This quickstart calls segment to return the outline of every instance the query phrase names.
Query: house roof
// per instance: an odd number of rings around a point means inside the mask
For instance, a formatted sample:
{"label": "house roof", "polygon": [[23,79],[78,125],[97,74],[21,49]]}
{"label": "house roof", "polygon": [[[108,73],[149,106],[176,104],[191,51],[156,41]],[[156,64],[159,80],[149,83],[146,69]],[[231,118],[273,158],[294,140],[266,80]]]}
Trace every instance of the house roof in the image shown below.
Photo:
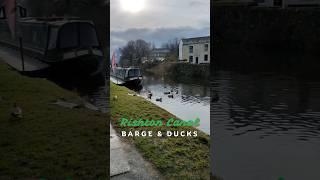
{"label": "house roof", "polygon": [[183,45],[191,44],[206,43],[210,43],[210,36],[205,36],[203,37],[199,37],[187,38],[181,39],[182,43],[183,43]]}

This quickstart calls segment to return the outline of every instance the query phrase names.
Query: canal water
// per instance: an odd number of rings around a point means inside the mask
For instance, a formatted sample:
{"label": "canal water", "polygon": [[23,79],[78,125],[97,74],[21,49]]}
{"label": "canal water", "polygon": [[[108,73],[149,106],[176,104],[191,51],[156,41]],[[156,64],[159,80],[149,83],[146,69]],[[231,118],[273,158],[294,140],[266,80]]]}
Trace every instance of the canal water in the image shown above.
{"label": "canal water", "polygon": [[108,113],[110,111],[109,108],[109,87],[109,83],[107,80],[106,83],[104,86],[100,86],[88,89],[80,89],[80,91],[78,92],[82,98],[86,100],[93,105],[98,108],[100,112],[104,113]]}
{"label": "canal water", "polygon": [[[208,134],[210,134],[210,86],[209,82],[205,82],[194,79],[190,79],[187,81],[183,81],[172,78],[165,76],[160,76],[149,74],[144,74],[143,79],[142,86],[142,90],[139,91],[142,96],[146,97],[147,92],[151,90],[152,96],[151,101],[155,104],[173,114],[179,118],[185,120],[193,120],[199,117],[200,123],[199,129]],[[169,97],[165,92],[169,92],[173,97]],[[157,98],[162,98],[162,102],[156,101]]]}
{"label": "canal water", "polygon": [[310,80],[289,76],[274,74],[241,74],[233,72],[219,71],[213,75],[214,79],[211,85],[213,92],[218,94],[219,100],[213,103],[211,107],[213,132],[213,165],[214,174],[222,177],[227,180],[245,179],[276,180],[282,177],[286,180],[316,180],[320,179],[320,85],[320,80]]}
{"label": "canal water", "polygon": [[72,91],[76,92],[82,99],[91,104],[101,112],[104,113],[108,113],[109,111],[109,93],[110,91],[109,82],[106,78],[104,85],[96,85],[78,78],[79,77],[72,77],[70,76],[67,78],[62,77],[58,77],[46,74],[46,78],[51,81],[63,88]]}

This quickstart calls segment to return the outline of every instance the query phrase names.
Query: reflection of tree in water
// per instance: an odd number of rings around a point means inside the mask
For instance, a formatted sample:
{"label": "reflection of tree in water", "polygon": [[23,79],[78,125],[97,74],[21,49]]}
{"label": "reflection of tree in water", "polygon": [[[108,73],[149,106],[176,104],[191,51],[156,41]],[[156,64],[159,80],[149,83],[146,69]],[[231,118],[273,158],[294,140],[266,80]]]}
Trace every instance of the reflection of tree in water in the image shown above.
{"label": "reflection of tree in water", "polygon": [[145,74],[144,78],[143,79],[143,85],[145,90],[150,90],[149,86],[161,85],[161,89],[156,90],[159,91],[164,91],[160,93],[168,92],[172,93],[175,96],[180,96],[183,103],[204,103],[209,106],[210,100],[210,87],[205,85],[199,85],[197,81],[192,81],[192,80],[187,84],[179,82],[164,76],[158,76],[149,74]]}

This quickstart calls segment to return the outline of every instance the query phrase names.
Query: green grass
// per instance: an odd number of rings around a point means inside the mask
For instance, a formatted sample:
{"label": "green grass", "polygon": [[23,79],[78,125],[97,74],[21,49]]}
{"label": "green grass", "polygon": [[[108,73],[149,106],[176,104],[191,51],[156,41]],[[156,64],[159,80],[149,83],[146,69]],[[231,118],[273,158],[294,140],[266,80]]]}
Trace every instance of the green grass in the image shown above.
{"label": "green grass", "polygon": [[[209,150],[210,146],[209,141],[209,136],[198,130],[198,137],[159,137],[155,136],[151,137],[125,137],[134,144],[147,160],[154,164],[156,167],[166,179],[210,179],[210,154]],[[166,117],[176,117],[141,97],[135,96],[129,96],[128,93],[134,93],[130,90],[112,83],[110,84],[111,90],[111,96],[110,100],[111,110],[111,120],[112,124],[117,125],[116,120],[120,117],[128,114],[132,117],[138,117],[144,114],[149,114],[153,116]],[[136,128],[134,129],[115,127],[118,132],[121,130],[153,130],[157,131],[178,130],[196,130],[193,128],[188,127],[172,128],[161,126],[163,127]],[[117,100],[113,100],[114,95],[118,97]]]}
{"label": "green grass", "polygon": [[[108,124],[109,115],[91,111],[83,108],[75,109],[68,109],[50,104],[60,98],[76,100],[80,98],[75,93],[67,91],[44,79],[26,77],[12,70],[6,65],[0,62],[0,179],[27,179],[31,178],[62,179],[72,178],[73,179],[107,179],[109,176],[107,141],[106,135],[109,131]],[[10,114],[14,103],[16,103],[22,108],[23,114],[23,119],[18,119],[12,118]]]}

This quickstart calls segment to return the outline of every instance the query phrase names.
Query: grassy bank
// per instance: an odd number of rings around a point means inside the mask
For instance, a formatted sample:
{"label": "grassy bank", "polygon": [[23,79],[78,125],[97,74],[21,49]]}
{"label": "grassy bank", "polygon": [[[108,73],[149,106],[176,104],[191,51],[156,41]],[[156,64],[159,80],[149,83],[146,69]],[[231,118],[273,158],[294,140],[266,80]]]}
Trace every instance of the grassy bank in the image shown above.
{"label": "grassy bank", "polygon": [[[199,131],[197,137],[159,137],[155,136],[151,137],[124,137],[124,139],[128,140],[135,145],[147,160],[153,163],[166,179],[210,179],[210,171],[209,136]],[[116,121],[120,116],[128,115],[131,117],[138,117],[144,114],[161,117],[176,117],[141,97],[128,95],[128,93],[134,93],[130,90],[112,83],[110,84],[111,90],[111,102],[110,101],[111,109],[111,122],[116,125]],[[114,127],[118,132],[121,130],[152,130],[157,131],[178,130],[194,131],[196,129],[188,127],[172,128],[163,126],[161,127],[148,127],[134,128],[124,127],[126,128]],[[112,98],[117,95],[117,99]]]}
{"label": "grassy bank", "polygon": [[[7,65],[0,62],[0,166],[0,179],[28,179],[32,178],[61,179],[107,179],[109,171],[108,162],[109,162],[106,141],[106,135],[109,130],[107,119],[108,115],[95,112],[83,108],[69,109],[50,104],[60,98],[75,100],[79,100],[79,97],[74,93],[67,91],[44,79],[33,78],[25,77],[10,69]],[[21,107],[24,116],[20,119],[13,118],[11,114],[14,102]]]}

